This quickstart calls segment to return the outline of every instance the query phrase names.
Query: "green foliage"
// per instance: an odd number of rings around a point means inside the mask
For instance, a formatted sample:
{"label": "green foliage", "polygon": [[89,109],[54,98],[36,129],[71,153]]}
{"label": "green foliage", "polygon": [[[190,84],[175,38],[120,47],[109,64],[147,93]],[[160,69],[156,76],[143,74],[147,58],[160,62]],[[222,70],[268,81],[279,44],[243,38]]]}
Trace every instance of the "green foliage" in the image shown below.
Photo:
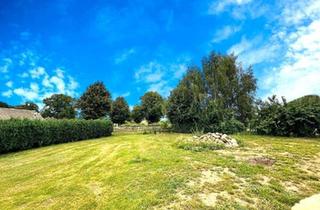
{"label": "green foliage", "polygon": [[236,58],[233,55],[227,56],[211,53],[210,56],[203,59],[203,70],[196,67],[189,68],[186,74],[175,89],[172,91],[168,100],[167,111],[167,115],[176,131],[185,132],[190,132],[196,129],[200,129],[206,132],[214,132],[233,133],[242,131],[251,119],[253,115],[254,94],[256,89],[256,81],[253,75],[252,69],[243,70],[241,66],[236,62]]}
{"label": "green foliage", "polygon": [[240,132],[244,130],[245,130],[245,128],[244,124],[234,118],[229,120],[223,121],[219,124],[218,132],[222,132],[227,134],[231,134]]}
{"label": "green foliage", "polygon": [[176,88],[172,91],[170,96],[168,100],[167,115],[175,130],[182,132],[189,132],[193,129],[198,125],[202,126],[203,115],[204,115],[202,103],[204,102],[205,90],[204,82],[201,73],[199,69],[194,67],[188,69],[187,73]]}
{"label": "green foliage", "polygon": [[95,82],[87,88],[87,89],[80,98],[77,104],[81,111],[81,114],[84,119],[98,119],[104,117],[109,114],[109,113],[111,109],[111,95],[102,82]]}
{"label": "green foliage", "polygon": [[161,129],[171,129],[172,125],[171,124],[168,120],[161,120],[159,123]]}
{"label": "green foliage", "polygon": [[[254,77],[253,72],[251,67],[245,70],[236,61],[237,57],[230,55],[221,55],[213,52],[208,57],[203,58],[203,72],[207,89],[207,95],[209,96],[209,100],[213,102],[218,113],[221,113],[220,118],[224,118],[223,113],[233,113],[233,117],[243,123],[247,123],[251,118],[253,114],[253,108],[254,96],[256,89],[256,80]],[[221,121],[226,119],[218,119]]]}
{"label": "green foliage", "polygon": [[285,100],[281,102],[274,96],[268,99],[268,101],[259,103],[259,108],[257,116],[254,122],[254,126],[255,130],[258,134],[270,135],[285,136],[314,136],[319,134],[320,128],[320,103],[309,103],[308,97],[303,97],[287,104]]}
{"label": "green foliage", "polygon": [[75,108],[75,102],[73,98],[69,96],[62,94],[53,94],[52,96],[43,100],[44,106],[44,107],[41,114],[44,118],[51,117],[49,118],[64,119],[70,119],[75,118],[76,113]]}
{"label": "green foliage", "polygon": [[134,122],[137,123],[141,123],[144,118],[144,113],[141,106],[137,105],[135,106],[134,106],[132,111],[131,114],[131,120],[132,118]]}
{"label": "green foliage", "polygon": [[10,120],[0,120],[0,153],[7,153],[5,152],[15,151],[55,144],[70,142],[107,136],[111,135],[113,129],[111,121],[103,120],[55,120],[21,120],[14,119]]}
{"label": "green foliage", "polygon": [[288,103],[288,105],[303,106],[308,106],[319,105],[320,103],[320,96],[316,95],[307,95],[302,97],[301,97],[292,101]]}
{"label": "green foliage", "polygon": [[39,112],[39,108],[38,105],[32,102],[26,102],[25,104],[19,105],[14,107],[14,108],[19,109],[33,110],[37,112]]}
{"label": "green foliage", "polygon": [[205,142],[187,141],[181,141],[177,143],[177,147],[181,149],[194,151],[197,152],[207,151],[214,150],[220,150],[225,148],[225,146],[224,144],[220,144],[211,142]]}
{"label": "green foliage", "polygon": [[141,97],[141,107],[145,117],[148,122],[151,123],[158,122],[162,116],[163,114],[163,99],[159,93],[150,91],[144,94],[145,95]]}
{"label": "green foliage", "polygon": [[113,103],[112,104],[111,118],[114,123],[122,124],[130,118],[130,112],[128,104],[124,98],[122,97],[117,97]]}

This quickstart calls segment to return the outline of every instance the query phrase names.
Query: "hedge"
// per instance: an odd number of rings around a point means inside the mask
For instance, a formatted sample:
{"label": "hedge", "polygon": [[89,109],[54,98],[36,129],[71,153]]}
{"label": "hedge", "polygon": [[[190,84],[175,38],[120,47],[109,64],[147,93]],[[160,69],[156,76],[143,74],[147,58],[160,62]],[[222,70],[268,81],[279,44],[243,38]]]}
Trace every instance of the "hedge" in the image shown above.
{"label": "hedge", "polygon": [[101,137],[106,136],[110,136],[113,130],[112,122],[108,120],[37,120],[24,120],[13,119],[9,120],[0,120],[0,153],[22,150],[49,145],[76,141]]}

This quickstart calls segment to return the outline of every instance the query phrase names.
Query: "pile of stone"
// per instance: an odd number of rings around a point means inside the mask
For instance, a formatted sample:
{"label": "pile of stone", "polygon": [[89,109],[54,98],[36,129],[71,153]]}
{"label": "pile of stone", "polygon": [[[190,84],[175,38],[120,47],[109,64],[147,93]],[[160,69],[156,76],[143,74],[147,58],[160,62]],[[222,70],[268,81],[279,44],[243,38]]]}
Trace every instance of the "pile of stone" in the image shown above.
{"label": "pile of stone", "polygon": [[192,141],[208,143],[212,143],[223,144],[227,147],[237,147],[239,146],[237,141],[233,138],[225,134],[219,133],[209,133],[199,136],[193,136],[192,139],[189,139]]}

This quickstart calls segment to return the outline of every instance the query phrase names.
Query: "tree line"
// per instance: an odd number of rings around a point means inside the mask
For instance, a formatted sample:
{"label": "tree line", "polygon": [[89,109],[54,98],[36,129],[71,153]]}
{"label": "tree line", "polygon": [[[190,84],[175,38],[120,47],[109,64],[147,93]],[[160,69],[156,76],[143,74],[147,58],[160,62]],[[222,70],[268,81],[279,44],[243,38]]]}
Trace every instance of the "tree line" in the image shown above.
{"label": "tree line", "polygon": [[[242,131],[246,129],[260,134],[275,135],[284,135],[309,136],[316,135],[320,127],[320,96],[308,96],[287,104],[285,100],[280,103],[274,95],[264,102],[256,98],[257,81],[253,74],[252,67],[244,68],[234,55],[225,55],[212,52],[202,59],[201,67],[195,66],[190,66],[183,77],[171,92],[168,98],[164,98],[157,92],[146,92],[140,99],[140,104],[134,106],[131,111],[124,97],[118,97],[113,101],[110,93],[102,82],[98,81],[90,85],[78,100],[64,94],[55,94],[43,100],[44,108],[40,111],[43,117],[47,117],[60,119],[69,118],[98,119],[108,117],[115,123],[122,124],[130,120],[139,123],[144,119],[151,123],[157,122],[164,116],[168,118],[174,130],[180,132],[191,132],[195,131],[233,133]],[[29,102],[16,108],[38,109],[35,104]]]}
{"label": "tree line", "polygon": [[137,123],[140,123],[144,118],[150,123],[158,122],[164,114],[163,108],[164,100],[161,95],[156,92],[146,92],[141,98],[141,105],[134,106],[131,112],[128,104],[124,97],[118,97],[113,101],[110,93],[105,86],[103,82],[97,81],[89,86],[79,99],[75,99],[70,96],[63,94],[54,94],[47,98],[43,99],[44,106],[41,111],[36,104],[32,102],[26,102],[25,104],[16,106],[11,106],[4,102],[0,102],[0,107],[33,110],[41,113],[43,118],[68,119],[79,118],[88,120],[92,119],[111,118],[114,123],[122,124],[131,119]]}

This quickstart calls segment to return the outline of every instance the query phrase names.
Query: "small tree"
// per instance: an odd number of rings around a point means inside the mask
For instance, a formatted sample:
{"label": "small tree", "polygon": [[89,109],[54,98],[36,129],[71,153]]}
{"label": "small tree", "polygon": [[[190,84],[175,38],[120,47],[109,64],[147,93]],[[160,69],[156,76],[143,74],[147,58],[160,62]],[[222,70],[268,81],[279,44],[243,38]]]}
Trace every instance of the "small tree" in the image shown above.
{"label": "small tree", "polygon": [[38,105],[32,102],[26,102],[25,104],[21,105],[15,106],[16,109],[20,109],[33,110],[37,112],[39,112],[39,108]]}
{"label": "small tree", "polygon": [[144,113],[141,107],[142,106],[137,105],[135,106],[134,106],[132,111],[131,114],[131,118],[135,121],[133,122],[140,123],[144,118]]}
{"label": "small tree", "polygon": [[41,114],[44,118],[49,117],[55,118],[58,119],[62,119],[66,118],[68,119],[75,118],[76,113],[74,105],[75,105],[74,99],[72,97],[62,94],[53,94],[52,96],[43,100],[44,105],[45,105],[43,109]]}
{"label": "small tree", "polygon": [[113,103],[112,104],[111,118],[114,123],[122,124],[126,122],[125,121],[129,119],[130,115],[130,112],[128,104],[124,98],[125,97],[117,97]]}
{"label": "small tree", "polygon": [[80,98],[77,105],[80,108],[82,117],[85,119],[96,119],[104,117],[109,114],[111,107],[111,95],[102,82],[95,82],[87,88],[87,89]]}
{"label": "small tree", "polygon": [[163,99],[159,93],[150,91],[152,92],[149,92],[145,93],[145,95],[141,97],[141,106],[143,111],[145,115],[146,120],[150,123],[158,122],[163,114]]}

